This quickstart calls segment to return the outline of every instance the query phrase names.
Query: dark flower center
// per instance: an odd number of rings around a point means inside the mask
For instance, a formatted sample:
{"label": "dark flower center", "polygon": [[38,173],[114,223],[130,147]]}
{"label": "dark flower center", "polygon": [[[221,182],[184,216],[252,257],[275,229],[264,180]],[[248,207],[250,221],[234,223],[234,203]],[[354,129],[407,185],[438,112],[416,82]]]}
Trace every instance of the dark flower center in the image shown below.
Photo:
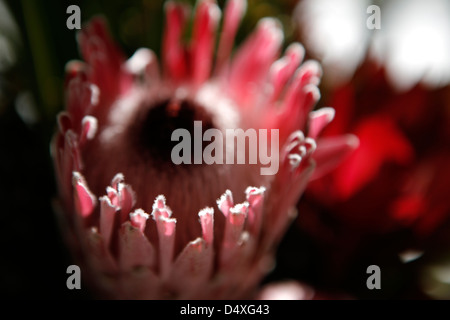
{"label": "dark flower center", "polygon": [[[162,101],[148,109],[143,116],[143,122],[138,137],[138,145],[156,163],[161,162],[165,164],[172,163],[171,157],[172,149],[181,141],[172,141],[172,133],[177,129],[185,129],[190,133],[191,139],[191,163],[193,163],[194,137],[194,121],[202,121],[202,132],[214,127],[213,121],[211,115],[201,106],[193,101],[187,100],[170,99]],[[202,143],[202,141],[198,141],[195,143]]]}

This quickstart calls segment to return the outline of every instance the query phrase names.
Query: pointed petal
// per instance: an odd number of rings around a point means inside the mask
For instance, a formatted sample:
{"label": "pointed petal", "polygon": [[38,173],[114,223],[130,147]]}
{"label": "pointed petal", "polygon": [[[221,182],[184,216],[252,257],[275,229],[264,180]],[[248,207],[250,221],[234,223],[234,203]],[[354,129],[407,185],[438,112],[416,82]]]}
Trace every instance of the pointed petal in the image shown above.
{"label": "pointed petal", "polygon": [[305,52],[305,50],[301,44],[297,43],[293,43],[287,48],[284,56],[272,64],[270,72],[273,87],[273,91],[271,101],[277,100],[281,95],[284,88],[288,82],[293,76],[295,72],[300,65],[303,59]]}
{"label": "pointed petal", "polygon": [[125,179],[122,173],[117,173],[114,177],[111,182],[111,187],[107,187],[107,192],[112,204],[116,206],[120,209],[120,222],[121,224],[127,220],[132,208],[135,204],[135,196],[134,192],[130,186],[124,183]]}
{"label": "pointed petal", "polygon": [[[65,142],[64,150],[65,164],[64,162],[65,168],[70,170],[70,175],[74,171],[80,171],[83,167],[78,142],[78,137],[72,130],[68,130],[65,134],[64,140]],[[71,181],[70,180],[65,181]]]}
{"label": "pointed petal", "polygon": [[81,76],[77,76],[70,80],[67,85],[66,90],[67,94],[66,99],[67,110],[71,117],[76,132],[79,132],[80,125],[82,120],[85,115],[90,114],[98,103],[100,94],[99,88],[95,85],[85,80]]}
{"label": "pointed petal", "polygon": [[91,265],[91,269],[97,271],[110,275],[114,275],[117,273],[118,269],[117,265],[115,261],[109,251],[106,247],[103,239],[96,228],[92,228],[89,230],[87,230],[87,249],[89,254],[85,255],[89,258],[89,262]]}
{"label": "pointed petal", "polygon": [[152,50],[145,48],[140,48],[126,62],[125,67],[129,73],[133,74],[136,77],[140,77],[145,85],[152,85],[160,81],[160,73],[159,69],[158,60],[155,54]]}
{"label": "pointed petal", "polygon": [[299,68],[294,77],[292,82],[287,91],[279,119],[279,128],[286,128],[281,135],[280,139],[294,130],[302,129],[305,127],[308,116],[314,106],[320,98],[320,92],[317,86],[319,82],[322,71],[320,65],[314,61],[307,61]]}
{"label": "pointed petal", "polygon": [[153,205],[153,210],[152,215],[154,220],[158,219],[154,215],[155,210],[159,210],[156,212],[160,215],[161,215],[166,218],[170,218],[172,214],[172,213],[169,207],[167,206],[166,205],[166,201],[164,196],[163,195],[159,195],[155,200],[154,204]]}
{"label": "pointed petal", "polygon": [[220,10],[214,1],[210,0],[201,0],[197,5],[194,21],[193,34],[191,48],[191,65],[192,77],[195,84],[200,84],[206,81],[209,77],[211,72],[212,66],[213,53],[215,42],[215,37],[217,25],[221,14]]}
{"label": "pointed petal", "polygon": [[[272,185],[270,195],[267,201],[269,204],[268,212],[272,213],[276,211],[276,214],[270,214],[265,217],[265,227],[271,229],[265,240],[265,244],[276,243],[285,230],[288,224],[294,217],[295,212],[294,207],[307,185],[314,170],[315,166],[312,156],[316,148],[316,144],[314,140],[310,138],[305,139],[301,130],[290,134],[288,141],[282,151],[281,162],[280,168]],[[299,159],[293,163],[292,159]]]}
{"label": "pointed petal", "polygon": [[68,205],[73,206],[73,201],[72,203],[73,195],[73,171],[80,171],[82,166],[80,154],[77,141],[78,139],[77,135],[70,129],[61,138],[58,142],[61,142],[62,148],[58,150],[59,166],[60,181],[62,185],[62,191],[64,199],[66,200]]}
{"label": "pointed petal", "polygon": [[86,72],[87,67],[85,63],[85,62],[78,60],[71,60],[65,64],[65,75],[64,84],[66,88],[67,86],[71,80],[77,77],[79,77],[85,81],[86,81],[87,77]]}
{"label": "pointed petal", "polygon": [[223,26],[217,54],[216,68],[216,72],[220,72],[225,64],[229,57],[233,47],[236,34],[240,23],[245,13],[247,6],[247,0],[228,0],[225,9]]}
{"label": "pointed petal", "polygon": [[[213,262],[213,252],[211,247],[207,247],[205,242],[202,238],[198,238],[195,240],[190,242],[179,255],[174,263],[173,272],[171,278],[176,290],[183,292],[188,296],[183,297],[182,293],[181,298],[185,298],[185,299],[192,295],[195,295],[195,290],[204,290],[204,284],[211,274]],[[191,288],[191,290],[186,291],[185,288]]]}
{"label": "pointed petal", "polygon": [[255,85],[262,84],[262,82],[267,80],[267,77],[270,67],[278,55],[283,39],[283,34],[280,24],[277,20],[270,18],[264,18],[259,22],[256,30],[244,44],[240,48],[233,60],[230,72],[229,81],[229,88],[232,94],[238,101],[242,105],[252,105],[254,96]]}
{"label": "pointed petal", "polygon": [[80,136],[80,140],[79,142],[80,146],[84,146],[83,145],[87,140],[91,140],[94,138],[97,131],[98,124],[96,118],[91,116],[85,116],[82,121],[82,128]]}
{"label": "pointed petal", "polygon": [[292,173],[291,181],[289,183],[285,183],[283,188],[279,191],[281,195],[277,201],[275,206],[272,210],[278,213],[277,215],[273,215],[267,220],[267,224],[270,228],[270,233],[267,238],[269,239],[266,243],[278,243],[283,235],[288,226],[296,216],[295,204],[296,204],[306,188],[310,180],[315,168],[315,164],[313,160],[308,157],[302,160],[302,165],[298,167],[294,173]]}
{"label": "pointed petal", "polygon": [[247,222],[248,220],[248,228],[252,236],[256,238],[258,237],[260,232],[263,218],[263,214],[264,194],[266,189],[263,187],[258,188],[252,187],[248,187],[246,190],[246,197],[249,204],[248,217]]}
{"label": "pointed petal", "polygon": [[140,229],[133,226],[131,222],[127,221],[120,227],[119,238],[120,266],[125,272],[140,267],[153,267],[156,260],[155,251],[153,247]]}
{"label": "pointed petal", "polygon": [[123,184],[119,184],[119,188],[118,189],[120,202],[121,218],[122,222],[127,219],[129,214],[131,210],[135,204],[135,195],[133,191],[129,185]]}
{"label": "pointed petal", "polygon": [[332,108],[327,107],[314,111],[312,111],[309,116],[310,118],[310,123],[308,132],[308,136],[314,139],[316,139],[322,131],[333,119],[335,114],[335,110]]}
{"label": "pointed petal", "polygon": [[57,116],[57,119],[58,129],[61,134],[65,134],[68,130],[72,128],[72,121],[69,113],[65,111],[61,111]]}
{"label": "pointed petal", "polygon": [[90,216],[94,209],[96,205],[96,199],[94,195],[90,191],[87,186],[87,184],[84,178],[81,174],[77,172],[73,172],[73,181],[74,191],[75,207],[78,213],[84,218]]}
{"label": "pointed petal", "polygon": [[359,139],[354,135],[344,135],[342,136],[319,139],[318,147],[313,156],[317,164],[317,167],[312,178],[313,179],[317,179],[331,171],[335,168],[358,147],[359,143]]}
{"label": "pointed petal", "polygon": [[244,226],[248,212],[248,208],[249,206],[248,202],[243,202],[245,203],[238,204],[231,208],[227,217],[226,218],[224,235],[220,260],[222,268],[226,267],[235,255],[238,247],[240,246],[243,234]]}
{"label": "pointed petal", "polygon": [[217,205],[220,210],[224,215],[226,218],[229,214],[230,209],[234,206],[233,201],[232,194],[230,190],[226,190],[226,191],[217,201]]}
{"label": "pointed petal", "polygon": [[137,228],[142,232],[144,232],[146,224],[147,219],[148,221],[149,215],[146,213],[141,209],[137,209],[132,213],[130,213],[130,220],[133,227]]}
{"label": "pointed petal", "polygon": [[174,81],[179,81],[187,76],[187,70],[186,51],[182,43],[182,37],[184,28],[188,14],[187,8],[180,4],[170,1],[165,3],[166,21],[163,43],[163,66],[165,74]]}
{"label": "pointed petal", "polygon": [[212,246],[214,239],[214,210],[211,208],[204,208],[206,209],[202,209],[199,213],[200,223],[201,225],[203,238],[205,242],[208,246]]}
{"label": "pointed petal", "polygon": [[118,187],[119,183],[123,183],[125,180],[124,176],[122,173],[118,173],[112,178],[110,186],[116,190],[118,190]]}
{"label": "pointed petal", "polygon": [[91,69],[89,77],[92,82],[100,87],[101,91],[114,95],[128,88],[131,82],[131,78],[124,73],[122,69],[122,65],[125,61],[124,55],[114,42],[109,33],[106,22],[103,18],[97,17],[90,20],[90,23],[83,27],[78,34],[78,41],[80,45],[81,52],[85,61],[87,61]]}
{"label": "pointed petal", "polygon": [[110,246],[111,238],[113,231],[114,223],[116,215],[118,208],[113,205],[110,200],[107,196],[100,197],[100,233],[104,240],[106,247],[109,248]]}
{"label": "pointed petal", "polygon": [[160,276],[164,279],[169,276],[174,253],[175,237],[176,223],[176,219],[166,218],[164,212],[159,209],[160,208],[155,208],[152,213],[153,218],[156,222],[159,241],[159,246]]}

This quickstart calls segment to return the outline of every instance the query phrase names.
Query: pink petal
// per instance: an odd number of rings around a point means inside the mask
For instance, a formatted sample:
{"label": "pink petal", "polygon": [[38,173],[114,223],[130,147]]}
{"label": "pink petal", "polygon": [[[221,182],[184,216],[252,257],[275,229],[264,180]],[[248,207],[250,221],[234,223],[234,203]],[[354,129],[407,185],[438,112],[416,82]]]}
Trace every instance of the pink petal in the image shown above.
{"label": "pink petal", "polygon": [[195,84],[201,84],[209,78],[211,72],[216,30],[218,22],[219,21],[221,12],[217,5],[211,0],[198,1],[194,21],[193,34],[191,48],[191,65],[192,77]]}
{"label": "pink petal", "polygon": [[96,118],[91,116],[85,116],[82,121],[82,130],[80,136],[80,140],[79,142],[81,147],[87,140],[91,140],[94,138],[97,131],[98,124]]}
{"label": "pink petal", "polygon": [[271,101],[277,100],[280,96],[284,88],[288,82],[292,77],[303,59],[305,52],[305,50],[301,44],[297,43],[292,43],[286,50],[284,57],[276,61],[271,67],[270,73],[273,86],[273,92],[272,96]]}
{"label": "pink petal", "polygon": [[121,173],[117,173],[113,178],[111,182],[111,187],[115,189],[116,190],[118,190],[119,186],[119,184],[124,182],[125,179],[123,174]]}
{"label": "pink petal", "polygon": [[90,191],[87,186],[86,182],[84,178],[81,174],[77,172],[73,172],[73,181],[74,191],[75,207],[78,213],[84,218],[88,217],[93,211],[96,205],[96,199],[94,195]]}
{"label": "pink petal", "polygon": [[229,58],[234,42],[237,30],[241,21],[241,20],[245,13],[247,5],[247,0],[228,0],[226,6],[224,15],[222,31],[217,53],[216,68],[217,72],[220,72],[226,62]]}
{"label": "pink petal", "polygon": [[81,158],[77,142],[78,138],[76,134],[70,129],[64,134],[64,138],[60,140],[63,144],[63,148],[58,151],[59,155],[60,163],[59,161],[61,178],[60,180],[63,185],[63,189],[64,197],[68,202],[68,203],[72,203],[72,199],[73,193],[72,189],[73,171],[80,171],[82,166],[81,162]]}
{"label": "pink petal", "polygon": [[61,134],[65,134],[68,130],[72,128],[72,123],[69,112],[63,111],[59,113],[57,117],[57,122],[59,131]]}
{"label": "pink petal", "polygon": [[85,62],[77,60],[72,60],[68,62],[67,61],[65,68],[65,87],[69,84],[71,80],[77,77],[81,77],[85,82],[87,78],[86,73],[86,67],[87,69]]}
{"label": "pink petal", "polygon": [[169,1],[165,3],[166,19],[166,23],[163,41],[163,54],[162,54],[164,70],[167,76],[173,80],[178,81],[182,80],[183,78],[187,76],[187,70],[186,51],[182,44],[182,37],[188,14],[186,7],[180,4]]}
{"label": "pink petal", "polygon": [[300,197],[303,193],[310,180],[315,168],[315,163],[311,160],[310,156],[303,158],[302,163],[292,174],[291,181],[278,191],[279,199],[275,202],[277,203],[273,209],[278,214],[270,217],[270,219],[266,219],[267,225],[270,229],[270,233],[268,236],[268,243],[276,243],[281,240],[281,238],[289,225],[296,216],[296,211],[294,207]]}
{"label": "pink petal", "polygon": [[118,193],[119,199],[120,199],[121,221],[122,222],[127,219],[129,214],[131,210],[135,204],[135,196],[133,191],[129,185],[123,184],[119,184]]}
{"label": "pink petal", "polygon": [[110,200],[107,196],[100,197],[100,232],[104,240],[106,247],[109,248],[113,231],[114,223],[116,215],[118,208],[113,205]]}
{"label": "pink petal", "polygon": [[322,131],[333,119],[335,114],[335,110],[332,108],[321,108],[321,109],[314,111],[311,112],[309,118],[310,116],[310,123],[308,132],[308,136],[314,139],[316,139]]}
{"label": "pink petal", "polygon": [[[315,163],[311,158],[316,148],[315,140],[308,138],[304,138],[302,131],[297,131],[290,135],[286,144],[283,148],[282,152],[280,168],[271,187],[270,198],[266,200],[270,203],[270,207],[267,212],[276,212],[277,214],[268,215],[265,219],[265,227],[271,229],[267,236],[266,243],[277,242],[282,235],[288,225],[295,216],[294,204],[296,203],[306,187],[315,168]],[[292,159],[298,159],[294,163]]]}
{"label": "pink petal", "polygon": [[108,198],[109,198],[112,204],[118,208],[120,207],[120,203],[118,195],[117,190],[111,187],[107,187],[106,189]]}
{"label": "pink petal", "polygon": [[146,224],[147,219],[148,221],[149,215],[146,213],[141,209],[137,209],[132,213],[130,213],[130,220],[133,227],[137,228],[142,232],[144,232]]}
{"label": "pink petal", "polygon": [[304,159],[310,157],[316,148],[316,144],[314,139],[309,138],[305,138],[303,132],[299,131],[294,131],[289,137],[282,150],[281,154],[281,168],[280,172],[277,176],[277,178],[282,178],[282,181],[286,181],[290,179],[289,176],[294,172],[300,170],[300,165]]}
{"label": "pink petal", "polygon": [[156,258],[154,249],[146,237],[139,228],[134,227],[128,220],[121,226],[119,234],[119,247],[120,257],[119,259],[122,270],[128,271],[134,268],[141,267],[153,267]]}
{"label": "pink petal", "polygon": [[94,107],[98,104],[99,100],[99,90],[97,86],[92,84],[78,76],[69,81],[66,88],[67,96],[66,100],[67,110],[71,116],[74,126],[76,132],[79,132],[80,125],[82,120],[85,115],[91,113]]}
{"label": "pink petal", "polygon": [[133,74],[136,77],[141,77],[146,85],[150,84],[152,85],[159,82],[160,78],[159,66],[157,58],[155,54],[152,50],[145,48],[139,48],[127,61],[125,67],[129,73]]}
{"label": "pink petal", "polygon": [[242,240],[243,235],[244,225],[248,212],[249,203],[245,202],[244,203],[236,205],[229,210],[229,214],[226,218],[224,236],[222,247],[221,257],[220,261],[222,267],[226,267],[235,255],[237,249],[240,245]]}
{"label": "pink petal", "polygon": [[277,20],[270,18],[264,18],[259,22],[256,30],[244,44],[240,48],[233,60],[230,73],[229,82],[229,87],[232,93],[242,106],[253,102],[255,85],[260,84],[266,80],[270,67],[278,55],[283,39],[283,34],[280,24]]}
{"label": "pink petal", "polygon": [[176,219],[172,219],[165,216],[165,213],[158,208],[154,208],[152,214],[153,218],[156,222],[159,241],[159,249],[160,271],[161,276],[164,280],[170,273],[170,267],[172,263],[174,253],[175,237],[176,223]]}
{"label": "pink petal", "polygon": [[199,213],[200,222],[202,230],[203,239],[207,245],[212,246],[214,239],[214,210],[211,208],[204,208],[206,209],[202,209]]}
{"label": "pink petal", "polygon": [[89,259],[90,266],[91,270],[98,271],[105,273],[109,275],[113,275],[117,273],[118,269],[117,265],[114,259],[105,245],[104,240],[96,228],[92,228],[89,230],[87,230],[87,248],[88,254],[86,255]]}
{"label": "pink petal", "polygon": [[283,149],[282,154],[280,170],[277,179],[282,178],[284,182],[291,180],[297,176],[295,175],[303,170],[305,166],[309,167],[309,160],[317,148],[315,140],[310,138],[304,138],[302,131],[297,131],[290,135],[288,142]]}
{"label": "pink petal", "polygon": [[[204,284],[211,274],[213,263],[213,252],[211,247],[207,247],[205,242],[202,238],[198,238],[195,240],[190,242],[179,255],[173,265],[173,272],[171,276],[171,281],[174,285],[174,289],[180,292],[185,292],[181,294],[180,299],[185,299],[192,295],[195,295],[195,291],[204,291]],[[187,291],[186,288],[190,288]]]}
{"label": "pink petal", "polygon": [[230,190],[226,190],[226,191],[217,201],[217,203],[218,207],[225,217],[228,217],[230,209],[234,206],[233,201],[232,194]]}
{"label": "pink petal", "polygon": [[308,61],[301,66],[296,73],[291,84],[288,89],[283,104],[282,112],[279,119],[279,128],[286,128],[280,136],[281,141],[288,134],[295,130],[304,128],[308,119],[309,114],[315,104],[320,98],[320,92],[317,87],[321,74],[321,69],[319,64],[314,61]]}
{"label": "pink petal", "polygon": [[264,194],[266,190],[264,187],[259,188],[251,187],[246,188],[246,197],[249,204],[248,215],[248,220],[247,218],[250,233],[256,238],[258,237],[260,232],[263,218],[263,214]]}
{"label": "pink petal", "polygon": [[81,171],[83,167],[83,165],[80,151],[78,141],[78,137],[72,130],[68,130],[65,135],[65,141],[66,143],[64,152],[69,156],[69,160],[70,162],[69,167],[76,171]]}
{"label": "pink petal", "polygon": [[155,211],[158,215],[160,215],[166,218],[170,218],[172,214],[172,213],[169,207],[166,206],[166,201],[164,196],[163,195],[159,195],[155,200],[154,204],[153,205],[153,210],[152,214],[154,219],[156,220],[158,217],[154,215]]}
{"label": "pink petal", "polygon": [[87,61],[92,70],[90,74],[90,80],[100,87],[101,91],[114,95],[128,88],[131,82],[131,78],[124,73],[122,69],[122,65],[125,61],[123,54],[113,41],[109,33],[105,22],[102,18],[98,17],[91,20],[89,24],[83,27],[78,36],[78,40],[84,60]]}
{"label": "pink petal", "polygon": [[107,191],[113,205],[119,207],[120,211],[120,224],[126,221],[131,210],[135,204],[135,195],[131,187],[124,183],[124,178],[123,174],[119,173],[114,176],[111,182],[112,187],[108,187]]}
{"label": "pink petal", "polygon": [[315,171],[312,179],[317,179],[336,168],[346,158],[357,148],[359,144],[359,140],[356,136],[352,135],[343,135],[343,136],[324,138],[320,139],[317,150],[315,152],[313,157],[317,163],[317,167]]}

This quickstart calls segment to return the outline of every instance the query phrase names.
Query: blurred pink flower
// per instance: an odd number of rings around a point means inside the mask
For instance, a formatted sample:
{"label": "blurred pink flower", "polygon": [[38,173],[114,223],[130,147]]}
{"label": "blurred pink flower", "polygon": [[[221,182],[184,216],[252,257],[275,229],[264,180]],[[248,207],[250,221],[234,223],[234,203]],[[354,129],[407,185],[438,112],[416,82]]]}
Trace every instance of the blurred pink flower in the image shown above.
{"label": "blurred pink flower", "polygon": [[[288,47],[283,57],[277,60],[283,40],[283,33],[278,22],[268,17],[260,21],[255,31],[234,54],[231,62],[230,57],[236,32],[246,7],[245,1],[231,0],[227,2],[216,58],[213,52],[217,27],[221,13],[214,1],[198,1],[194,16],[191,42],[185,47],[182,39],[189,12],[186,6],[171,2],[166,3],[166,29],[164,34],[161,71],[155,54],[149,49],[139,49],[128,61],[112,41],[102,20],[95,18],[80,32],[78,39],[82,54],[87,63],[71,62],[67,68],[67,110],[60,114],[58,120],[59,130],[52,144],[52,149],[69,241],[86,280],[102,297],[111,298],[189,299],[198,298],[211,299],[251,297],[260,280],[273,267],[273,252],[284,231],[295,215],[295,206],[315,167],[330,167],[355,146],[355,138],[351,136],[333,138],[317,149],[315,139],[333,117],[334,109],[328,108],[310,112],[319,98],[318,84],[321,74],[321,67],[313,61],[301,64],[304,52],[300,44],[294,43]],[[192,131],[194,120],[201,120],[204,126],[221,130],[229,128],[276,128],[280,130],[280,166],[277,175],[263,177],[259,173],[260,165],[174,165],[169,156],[174,143],[170,139],[173,129],[184,128]],[[221,214],[215,214],[214,209],[216,202]]]}

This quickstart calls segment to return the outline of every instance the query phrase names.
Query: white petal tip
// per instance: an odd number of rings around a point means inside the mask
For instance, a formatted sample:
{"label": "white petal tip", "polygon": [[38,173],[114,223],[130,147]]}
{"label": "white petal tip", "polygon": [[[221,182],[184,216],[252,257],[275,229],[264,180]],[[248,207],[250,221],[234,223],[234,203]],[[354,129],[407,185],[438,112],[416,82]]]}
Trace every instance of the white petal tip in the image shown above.
{"label": "white petal tip", "polygon": [[147,214],[144,210],[140,209],[136,209],[134,212],[130,213],[130,216],[131,218],[140,217],[147,219],[145,220],[149,219],[149,214]]}
{"label": "white petal tip", "polygon": [[199,217],[209,216],[213,216],[214,212],[214,209],[210,207],[207,207],[199,211],[198,216],[199,214]]}
{"label": "white petal tip", "polygon": [[262,186],[258,188],[256,187],[250,187],[249,185],[245,191],[245,192],[247,196],[252,195],[261,195],[265,193],[266,189],[266,188]]}
{"label": "white petal tip", "polygon": [[230,208],[230,213],[236,215],[246,215],[248,211],[249,205],[249,204],[246,200],[245,202],[238,204],[237,203],[234,207]]}

